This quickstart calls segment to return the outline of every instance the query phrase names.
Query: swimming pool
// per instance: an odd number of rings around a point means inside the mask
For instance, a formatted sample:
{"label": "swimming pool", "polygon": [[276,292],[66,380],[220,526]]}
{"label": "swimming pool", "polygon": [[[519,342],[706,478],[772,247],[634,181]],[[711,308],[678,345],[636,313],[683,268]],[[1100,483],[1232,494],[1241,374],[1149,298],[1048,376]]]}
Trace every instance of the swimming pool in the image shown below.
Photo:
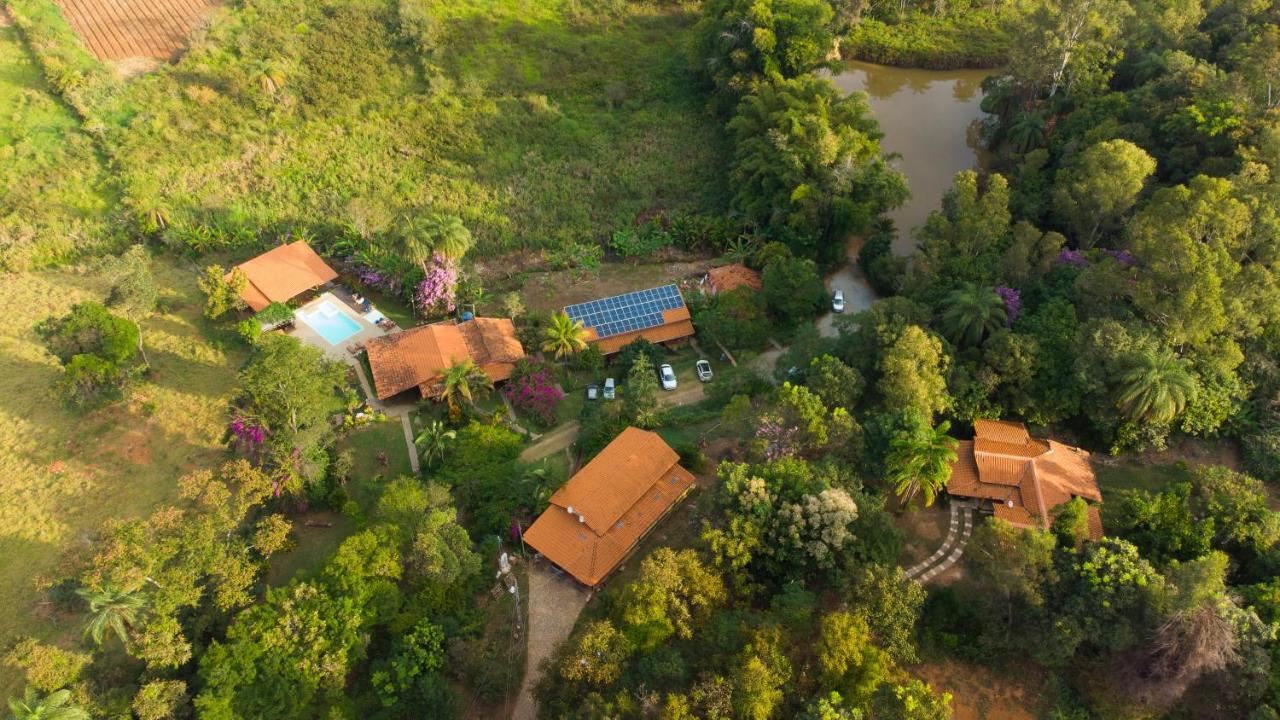
{"label": "swimming pool", "polygon": [[339,310],[333,302],[326,300],[309,310],[297,313],[303,322],[313,329],[328,343],[335,346],[361,331],[361,325],[346,313]]}

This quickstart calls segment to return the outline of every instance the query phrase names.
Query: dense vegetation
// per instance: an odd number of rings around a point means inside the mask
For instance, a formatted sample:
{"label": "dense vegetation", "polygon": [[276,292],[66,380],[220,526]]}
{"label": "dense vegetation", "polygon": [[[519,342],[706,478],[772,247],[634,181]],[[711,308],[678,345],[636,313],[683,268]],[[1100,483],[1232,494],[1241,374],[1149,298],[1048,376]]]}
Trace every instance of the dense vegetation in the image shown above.
{"label": "dense vegetation", "polygon": [[[911,676],[922,657],[1046,670],[1055,718],[1275,717],[1280,707],[1279,517],[1267,496],[1280,464],[1280,90],[1280,14],[1273,4],[1247,0],[1169,5],[1111,0],[926,5],[786,0],[511,2],[245,0],[224,12],[179,64],[125,83],[85,55],[50,1],[8,0],[27,45],[0,27],[0,61],[34,52],[60,107],[24,58],[0,84],[0,98],[21,98],[0,124],[5,141],[0,230],[6,270],[55,264],[137,240],[180,255],[247,254],[283,238],[308,237],[357,286],[434,318],[485,302],[480,262],[512,251],[541,250],[546,264],[589,272],[608,259],[631,263],[671,252],[741,261],[761,272],[762,287],[690,302],[701,334],[736,352],[788,340],[773,377],[725,365],[697,405],[663,408],[655,372],[666,351],[635,342],[611,362],[621,398],[565,416],[563,384],[600,375],[604,360],[567,316],[533,317],[516,294],[501,303],[545,361],[522,363],[503,397],[537,428],[578,420],[577,460],[588,460],[628,425],[664,431],[705,485],[670,545],[637,557],[597,599],[553,658],[538,693],[549,718],[948,718],[947,696]],[[141,245],[62,275],[14,275],[25,290],[6,336],[7,406],[19,420],[4,435],[7,477],[36,479],[5,493],[4,515],[20,533],[0,547],[43,590],[44,613],[84,628],[83,638],[25,638],[4,654],[26,683],[11,712],[20,717],[394,718],[499,712],[524,675],[516,573],[492,583],[490,563],[545,506],[564,468],[520,460],[528,445],[476,364],[459,361],[443,373],[443,402],[417,408],[420,477],[387,456],[402,431],[363,403],[347,370],[307,344],[262,329],[290,318],[287,305],[240,313],[237,274],[178,272]],[[980,417],[1018,418],[1115,454],[1161,449],[1182,436],[1240,445],[1249,475],[1219,467],[1168,471],[1145,489],[1107,492],[1106,540],[1090,540],[1082,501],[1062,505],[1047,532],[982,522],[967,554],[967,581],[927,593],[897,568],[904,539],[889,513],[940,503],[959,435]],[[893,257],[887,212],[906,198],[906,182],[881,156],[879,128],[862,96],[844,97],[822,75],[841,37],[844,52],[900,64],[1004,66],[986,84],[991,172],[960,174],[909,258]],[[31,559],[74,534],[45,509],[69,500],[39,484],[66,471],[58,452],[87,453],[73,430],[120,434],[130,423],[182,444],[137,486],[92,489],[89,477],[132,480],[149,464],[108,454],[70,472],[85,500],[144,494],[58,567]],[[842,262],[849,235],[869,236],[860,263],[883,298],[821,337],[810,321],[826,301],[821,272]],[[316,509],[338,527],[308,564],[268,578],[297,536],[294,520]],[[206,292],[205,318],[197,318],[190,289]],[[699,440],[718,443],[714,473]]]}

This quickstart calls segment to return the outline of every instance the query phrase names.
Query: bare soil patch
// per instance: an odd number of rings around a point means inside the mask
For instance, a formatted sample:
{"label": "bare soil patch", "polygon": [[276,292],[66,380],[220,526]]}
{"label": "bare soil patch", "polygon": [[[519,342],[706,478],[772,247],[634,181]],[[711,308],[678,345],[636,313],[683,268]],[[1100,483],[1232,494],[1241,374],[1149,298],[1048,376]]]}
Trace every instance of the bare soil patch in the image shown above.
{"label": "bare soil patch", "polygon": [[[899,557],[899,564],[907,568],[930,557],[942,544],[946,536],[949,524],[949,515],[941,503],[936,503],[929,508],[913,508],[894,516],[894,524],[903,533],[904,539],[903,549]],[[898,509],[892,506],[885,509],[893,512]]]}
{"label": "bare soil patch", "polygon": [[952,661],[926,663],[910,668],[912,673],[932,686],[935,691],[952,693],[953,720],[1036,720],[1047,710],[1043,696],[1037,689],[1043,688],[1047,680],[1042,670],[1027,665],[1015,673],[999,672],[979,666]]}
{"label": "bare soil patch", "polygon": [[709,263],[705,259],[652,264],[605,263],[597,271],[566,270],[542,272],[527,275],[521,293],[529,310],[546,312],[558,311],[567,305],[680,281],[704,271]]}
{"label": "bare soil patch", "polygon": [[114,61],[132,58],[151,58],[173,62],[186,46],[188,35],[222,3],[217,0],[55,0],[67,21],[97,58],[103,61]]}

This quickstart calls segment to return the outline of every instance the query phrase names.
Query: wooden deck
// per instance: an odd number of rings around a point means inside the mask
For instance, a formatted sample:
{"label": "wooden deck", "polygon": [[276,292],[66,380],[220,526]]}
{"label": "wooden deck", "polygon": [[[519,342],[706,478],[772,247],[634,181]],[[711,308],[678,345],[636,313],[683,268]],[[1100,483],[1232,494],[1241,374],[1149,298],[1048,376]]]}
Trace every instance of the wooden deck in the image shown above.
{"label": "wooden deck", "polygon": [[93,54],[104,62],[134,58],[150,58],[172,62],[185,49],[188,35],[200,20],[221,4],[218,0],[55,0],[67,20]]}

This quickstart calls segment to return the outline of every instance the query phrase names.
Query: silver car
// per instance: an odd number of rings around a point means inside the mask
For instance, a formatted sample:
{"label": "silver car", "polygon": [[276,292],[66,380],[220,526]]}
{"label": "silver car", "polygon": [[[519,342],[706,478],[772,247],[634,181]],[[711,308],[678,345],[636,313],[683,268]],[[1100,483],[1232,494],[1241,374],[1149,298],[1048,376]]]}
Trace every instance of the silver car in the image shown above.
{"label": "silver car", "polygon": [[713,375],[710,363],[706,359],[701,359],[696,362],[695,367],[696,375],[701,382],[708,382],[712,379]]}
{"label": "silver car", "polygon": [[845,309],[845,299],[843,290],[835,290],[832,301],[832,310],[836,313],[843,313]]}
{"label": "silver car", "polygon": [[675,390],[677,387],[677,379],[675,374],[671,365],[665,363],[660,366],[659,371],[662,386],[664,390]]}
{"label": "silver car", "polygon": [[603,388],[603,398],[608,401],[614,400],[616,395],[615,379],[611,377],[606,379]]}

